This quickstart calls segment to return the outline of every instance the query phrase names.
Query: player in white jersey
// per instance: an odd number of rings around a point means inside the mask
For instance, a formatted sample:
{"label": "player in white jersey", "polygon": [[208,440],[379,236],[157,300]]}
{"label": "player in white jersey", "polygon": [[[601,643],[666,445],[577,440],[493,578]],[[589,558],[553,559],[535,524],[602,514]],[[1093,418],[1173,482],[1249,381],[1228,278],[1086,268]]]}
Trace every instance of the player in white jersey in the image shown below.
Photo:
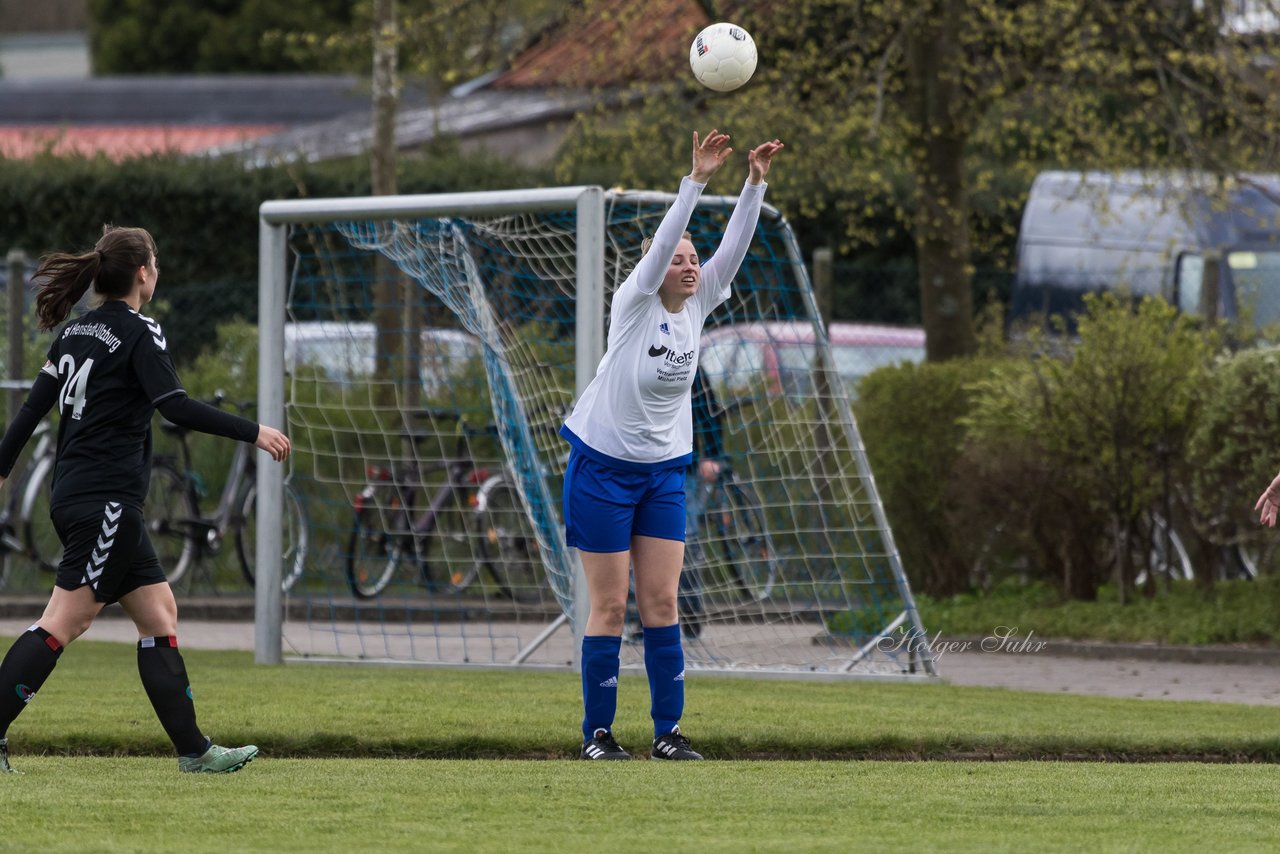
{"label": "player in white jersey", "polygon": [[749,151],[749,174],[716,253],[703,265],[686,229],[702,190],[731,154],[727,135],[713,129],[704,140],[693,134],[692,168],[637,265],[613,295],[607,350],[596,375],[560,431],[572,446],[563,490],[567,544],[580,550],[591,604],[582,649],[584,759],[630,759],[610,734],[616,707],[620,649],[631,568],[634,564],[636,601],[644,628],[645,665],[650,684],[655,737],[650,757],[657,759],[700,759],[678,727],[684,704],[684,661],[676,606],[685,539],[684,476],[692,455],[691,388],[706,316],[730,296],[730,287],[755,232],[771,160],[784,145],[775,138]]}

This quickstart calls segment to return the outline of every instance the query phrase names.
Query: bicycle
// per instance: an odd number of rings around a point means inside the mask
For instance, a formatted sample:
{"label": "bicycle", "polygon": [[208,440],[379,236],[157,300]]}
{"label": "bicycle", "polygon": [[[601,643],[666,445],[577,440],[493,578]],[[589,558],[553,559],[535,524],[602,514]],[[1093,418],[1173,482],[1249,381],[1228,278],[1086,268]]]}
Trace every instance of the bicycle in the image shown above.
{"label": "bicycle", "polygon": [[[1158,584],[1195,580],[1196,572],[1186,545],[1176,526],[1172,525],[1157,511],[1153,509],[1140,514],[1128,546],[1128,561],[1134,572],[1134,586],[1142,587],[1151,576]],[[1013,578],[1024,584],[1033,577],[1032,557],[1036,552],[1031,535],[1021,529],[1011,516],[1009,522],[1001,521],[994,525],[981,540],[970,567],[970,584],[976,590],[990,590],[1006,578]],[[1100,542],[1098,551],[1102,565],[1112,570],[1118,565],[1120,554],[1114,543]]]}
{"label": "bicycle", "polygon": [[[39,559],[31,545],[32,537],[31,513],[37,511],[34,491],[30,489],[35,474],[51,468],[56,451],[56,438],[49,419],[43,419],[32,436],[36,441],[34,449],[21,467],[16,467],[7,480],[8,493],[0,514],[0,590],[7,589],[12,581],[15,555],[30,557],[37,568],[51,571],[56,569],[56,562],[49,564]],[[60,546],[54,533],[54,540],[59,550],[56,555],[60,557]],[[50,526],[46,506],[45,523]]]}
{"label": "bicycle", "polygon": [[[687,476],[685,562],[681,572],[677,592],[677,610],[683,634],[689,638],[699,638],[706,618],[705,596],[714,591],[734,590],[738,598],[746,602],[763,601],[770,597],[778,576],[775,552],[769,536],[761,503],[750,485],[739,479],[728,462],[722,462],[717,476],[709,482],[693,472]],[[628,605],[624,638],[628,643],[636,643],[643,635],[635,605],[634,577],[629,582]]]}
{"label": "bicycle", "polygon": [[[379,597],[400,573],[414,564],[427,590],[460,594],[476,583],[483,570],[493,581],[499,593],[517,603],[542,602],[545,585],[536,541],[530,531],[520,498],[506,470],[491,472],[477,463],[470,450],[472,437],[496,434],[496,428],[473,429],[463,422],[459,413],[446,410],[430,410],[414,413],[414,418],[460,424],[453,457],[424,466],[412,463],[399,466],[368,466],[369,481],[353,501],[354,518],[347,553],[346,573],[353,596],[364,600]],[[439,436],[435,431],[405,430],[400,435],[417,449],[423,441]],[[438,486],[429,486],[423,476],[444,475]]]}
{"label": "bicycle", "polygon": [[[187,438],[191,430],[161,419],[160,430],[176,438],[179,456],[157,455],[153,460],[145,517],[147,529],[170,584],[175,585],[207,555],[218,554],[227,538],[233,537],[241,573],[251,587],[255,585],[256,467],[253,445],[236,442],[226,480],[213,515],[204,515],[201,509],[202,488],[200,475],[194,468]],[[304,506],[291,484],[284,483],[282,589],[287,593],[303,574],[309,539],[309,528]],[[235,402],[234,407],[242,416],[256,407],[253,402]],[[208,403],[220,408],[226,399],[220,390]]]}
{"label": "bicycle", "polygon": [[688,514],[696,523],[686,536],[686,572],[690,572],[700,584],[703,579],[722,578],[731,582],[745,601],[763,601],[770,597],[778,576],[776,556],[760,500],[751,486],[738,477],[728,462],[723,462],[716,478],[709,482],[699,478],[686,497],[691,503]]}

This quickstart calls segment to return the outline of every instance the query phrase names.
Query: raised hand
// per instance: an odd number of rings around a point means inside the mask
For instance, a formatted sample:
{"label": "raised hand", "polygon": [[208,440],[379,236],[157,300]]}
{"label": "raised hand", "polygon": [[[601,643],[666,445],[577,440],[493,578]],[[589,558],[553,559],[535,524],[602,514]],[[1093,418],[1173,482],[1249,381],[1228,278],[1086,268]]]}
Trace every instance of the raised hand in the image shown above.
{"label": "raised hand", "polygon": [[763,143],[750,151],[748,156],[749,166],[749,174],[748,183],[755,185],[761,183],[769,171],[772,159],[785,145],[776,138],[772,141]]}
{"label": "raised hand", "polygon": [[1261,523],[1270,527],[1275,527],[1277,519],[1277,512],[1280,508],[1280,474],[1278,474],[1259,498],[1255,505],[1255,511],[1259,513]]}
{"label": "raised hand", "polygon": [[701,143],[698,134],[695,130],[692,136],[693,146],[691,180],[704,185],[723,164],[732,152],[732,148],[725,147],[730,137],[713,129]]}

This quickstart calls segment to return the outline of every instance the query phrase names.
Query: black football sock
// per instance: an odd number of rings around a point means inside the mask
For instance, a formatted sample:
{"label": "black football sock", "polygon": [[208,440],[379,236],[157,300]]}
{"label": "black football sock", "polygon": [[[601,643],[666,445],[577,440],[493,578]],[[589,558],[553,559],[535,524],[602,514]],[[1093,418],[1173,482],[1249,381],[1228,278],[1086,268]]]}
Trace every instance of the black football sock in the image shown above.
{"label": "black football sock", "polygon": [[152,705],[163,727],[173,743],[179,755],[197,757],[206,751],[209,743],[197,725],[194,703],[183,659],[178,650],[177,637],[145,637],[139,641],[137,658],[140,677]]}
{"label": "black football sock", "polygon": [[63,649],[62,644],[48,632],[34,624],[14,642],[0,665],[0,738],[6,737],[8,727],[24,709],[52,672]]}

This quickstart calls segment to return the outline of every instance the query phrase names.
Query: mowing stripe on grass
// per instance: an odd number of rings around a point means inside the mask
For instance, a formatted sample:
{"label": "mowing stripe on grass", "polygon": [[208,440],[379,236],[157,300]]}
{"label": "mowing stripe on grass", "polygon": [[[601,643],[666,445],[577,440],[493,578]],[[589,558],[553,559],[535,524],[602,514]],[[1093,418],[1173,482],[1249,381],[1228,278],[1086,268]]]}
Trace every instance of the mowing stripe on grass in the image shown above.
{"label": "mowing stripe on grass", "polygon": [[[1102,761],[1280,762],[1280,709],[1262,706],[1107,698],[952,686],[696,679],[687,681],[687,713],[681,725],[700,753],[715,758],[790,759],[1048,759]],[[221,744],[255,743],[267,757],[566,758],[579,749],[580,683],[574,674],[332,667],[261,667],[246,653],[191,650],[186,653],[201,727]],[[9,731],[14,756],[45,753],[168,756],[172,750],[150,708],[136,674],[133,648],[127,645],[79,642],[69,648],[51,679]],[[652,736],[647,683],[639,676],[621,679],[616,737],[624,747],[647,753]]]}

